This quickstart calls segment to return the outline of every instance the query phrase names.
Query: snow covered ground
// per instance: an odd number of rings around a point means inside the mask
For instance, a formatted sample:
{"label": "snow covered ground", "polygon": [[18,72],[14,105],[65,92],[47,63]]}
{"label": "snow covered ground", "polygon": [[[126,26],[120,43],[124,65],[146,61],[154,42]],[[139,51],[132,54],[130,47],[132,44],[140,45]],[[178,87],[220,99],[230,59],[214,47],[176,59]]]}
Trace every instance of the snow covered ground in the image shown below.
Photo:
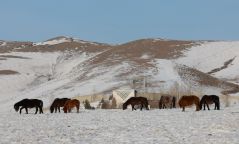
{"label": "snow covered ground", "polygon": [[31,110],[31,114],[20,114],[15,112],[13,108],[7,112],[1,112],[0,123],[0,144],[19,143],[35,143],[50,144],[61,143],[102,144],[136,143],[139,144],[143,143],[154,144],[154,143],[167,144],[238,144],[239,140],[239,106],[233,105],[235,106],[224,108],[219,111],[212,110],[195,112],[193,107],[186,109],[186,112],[181,112],[181,109],[175,109],[161,110],[155,109],[147,111],[146,110],[140,111],[138,110],[133,112],[129,109],[124,111],[119,109],[115,110],[80,110],[80,113],[75,113],[63,114],[65,113],[50,114],[48,110],[42,114],[33,115],[35,109]]}

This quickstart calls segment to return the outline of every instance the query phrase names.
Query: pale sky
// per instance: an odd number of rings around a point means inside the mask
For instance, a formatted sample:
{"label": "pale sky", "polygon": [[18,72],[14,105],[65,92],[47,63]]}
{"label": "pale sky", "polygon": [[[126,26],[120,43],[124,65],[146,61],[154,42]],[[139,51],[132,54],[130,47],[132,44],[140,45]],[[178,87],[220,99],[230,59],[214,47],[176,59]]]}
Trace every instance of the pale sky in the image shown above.
{"label": "pale sky", "polygon": [[32,41],[43,41],[56,36],[68,36],[78,38],[85,40],[109,43],[122,43],[143,38],[162,38],[184,40],[239,40],[239,0],[152,0],[41,0],[37,1],[31,0],[1,0],[0,11],[0,40]]}

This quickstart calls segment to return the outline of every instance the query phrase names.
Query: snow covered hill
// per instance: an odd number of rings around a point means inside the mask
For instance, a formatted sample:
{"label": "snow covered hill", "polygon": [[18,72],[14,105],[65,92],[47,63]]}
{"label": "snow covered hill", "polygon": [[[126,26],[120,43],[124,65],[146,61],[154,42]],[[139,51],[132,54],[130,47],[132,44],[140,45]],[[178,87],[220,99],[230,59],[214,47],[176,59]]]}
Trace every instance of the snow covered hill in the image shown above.
{"label": "snow covered hill", "polygon": [[23,98],[38,98],[43,99],[46,108],[52,100],[57,97],[72,97],[97,93],[110,94],[111,90],[122,87],[127,88],[132,87],[132,81],[143,77],[146,82],[146,87],[138,90],[150,92],[168,92],[176,83],[181,87],[190,87],[191,90],[204,94],[227,94],[239,92],[239,88],[237,84],[239,80],[239,75],[238,71],[239,67],[238,59],[239,53],[239,42],[235,41],[228,42],[220,41],[181,41],[158,39],[147,39],[139,40],[119,45],[111,45],[94,42],[84,41],[77,39],[65,37],[58,37],[46,41],[37,43],[29,42],[14,42],[0,41],[0,101],[1,107],[12,105],[13,101],[17,101]]}

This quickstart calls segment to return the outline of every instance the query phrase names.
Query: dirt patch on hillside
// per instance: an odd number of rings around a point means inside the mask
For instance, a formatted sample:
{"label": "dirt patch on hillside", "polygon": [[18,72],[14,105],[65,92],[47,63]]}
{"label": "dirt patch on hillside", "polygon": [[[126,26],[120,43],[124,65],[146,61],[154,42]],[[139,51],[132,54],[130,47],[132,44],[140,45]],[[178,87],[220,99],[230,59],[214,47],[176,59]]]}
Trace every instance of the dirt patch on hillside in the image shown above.
{"label": "dirt patch on hillside", "polygon": [[14,41],[10,42],[5,42],[7,43],[3,46],[1,46],[0,53],[6,53],[19,50],[20,49],[31,47],[33,46],[33,43],[31,42],[17,42]]}
{"label": "dirt patch on hillside", "polygon": [[172,59],[180,57],[182,55],[182,51],[195,45],[196,45],[196,43],[192,41],[187,41],[167,40],[163,40],[145,39],[141,39],[143,40],[138,40],[121,45],[120,45],[113,51],[115,55],[116,54],[123,55],[124,53],[124,58],[139,58],[143,56],[144,55],[148,55],[149,58],[155,58],[168,59]]}
{"label": "dirt patch on hillside", "polygon": [[31,58],[19,56],[9,55],[0,55],[0,58],[12,58],[25,59],[29,59]]}
{"label": "dirt patch on hillside", "polygon": [[68,51],[75,51],[92,52],[99,52],[104,50],[107,49],[108,46],[106,45],[97,45],[89,43],[85,43],[71,42],[64,42],[62,43],[61,43],[53,45],[37,45],[30,47],[26,47],[22,49],[17,50],[17,51],[24,52],[48,52],[63,51],[61,52]]}
{"label": "dirt patch on hillside", "polygon": [[11,70],[0,70],[0,75],[12,75],[19,74],[19,72]]}
{"label": "dirt patch on hillside", "polygon": [[136,66],[140,66],[142,68],[148,67],[152,67],[152,59],[158,58],[159,59],[175,59],[183,55],[183,51],[191,47],[199,44],[198,42],[188,41],[165,40],[143,39],[141,40],[134,41],[124,44],[115,46],[111,46],[111,48],[94,58],[95,59],[91,61],[92,64],[96,64],[105,63],[113,65],[117,63],[118,62],[126,61],[133,62]]}
{"label": "dirt patch on hillside", "polygon": [[222,67],[214,69],[209,72],[208,73],[208,74],[212,74],[220,71],[227,68],[234,60],[236,57],[233,58],[228,60],[229,61],[224,62],[224,65]]}

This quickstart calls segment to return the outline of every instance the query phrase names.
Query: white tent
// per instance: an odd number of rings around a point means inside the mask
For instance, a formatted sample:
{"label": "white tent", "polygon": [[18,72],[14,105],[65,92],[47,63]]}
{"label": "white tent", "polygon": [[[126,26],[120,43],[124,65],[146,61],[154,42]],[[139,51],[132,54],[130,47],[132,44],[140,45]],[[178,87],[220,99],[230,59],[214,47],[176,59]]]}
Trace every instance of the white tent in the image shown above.
{"label": "white tent", "polygon": [[117,107],[120,108],[121,108],[123,103],[131,97],[134,97],[135,95],[135,90],[133,89],[119,89],[117,90],[113,90],[113,97],[115,98]]}

